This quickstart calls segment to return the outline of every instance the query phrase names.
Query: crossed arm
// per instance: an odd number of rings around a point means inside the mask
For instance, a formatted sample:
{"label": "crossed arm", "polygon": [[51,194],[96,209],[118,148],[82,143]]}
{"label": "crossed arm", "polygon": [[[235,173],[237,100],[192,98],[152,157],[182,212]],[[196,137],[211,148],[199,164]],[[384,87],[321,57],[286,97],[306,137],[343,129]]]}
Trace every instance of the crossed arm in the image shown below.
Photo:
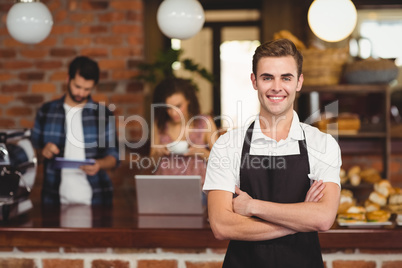
{"label": "crossed arm", "polygon": [[234,198],[232,192],[213,190],[208,193],[208,208],[210,224],[216,238],[221,239],[244,240],[249,241],[268,240],[284,236],[298,232],[317,231],[324,231],[330,228],[335,218],[339,201],[340,190],[338,185],[330,182],[326,183],[319,182],[315,182],[311,187],[307,194],[304,202],[291,204],[282,204],[252,199],[247,193],[236,189],[238,196]]}

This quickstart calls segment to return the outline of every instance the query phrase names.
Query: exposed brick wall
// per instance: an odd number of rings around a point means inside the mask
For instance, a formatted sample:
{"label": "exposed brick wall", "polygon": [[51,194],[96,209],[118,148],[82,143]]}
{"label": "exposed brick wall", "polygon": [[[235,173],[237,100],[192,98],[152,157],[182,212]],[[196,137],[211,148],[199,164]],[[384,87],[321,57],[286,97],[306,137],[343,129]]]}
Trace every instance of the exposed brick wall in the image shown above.
{"label": "exposed brick wall", "polygon": [[[57,249],[53,248],[48,249],[41,248],[25,250],[21,248],[0,248],[0,267],[27,268],[41,267],[46,268],[60,267],[67,268],[104,268],[108,267],[123,268],[215,268],[222,267],[223,260],[226,249],[176,249],[176,250],[157,248],[142,249],[136,248],[126,248],[84,249],[76,248],[72,249],[64,248]],[[400,251],[370,250],[363,251],[348,249],[340,251],[336,250],[332,252],[329,251],[323,252],[324,263],[326,268],[391,268],[402,267],[402,256]]]}
{"label": "exposed brick wall", "polygon": [[[101,77],[99,86],[93,94],[94,100],[116,105],[115,114],[123,119],[135,114],[142,116],[144,112],[142,85],[132,79],[138,72],[137,63],[144,59],[143,6],[143,0],[43,0],[53,15],[54,25],[50,34],[44,41],[35,45],[22,44],[15,40],[8,34],[5,24],[7,13],[14,1],[0,0],[0,117],[0,128],[32,128],[36,111],[44,102],[60,97],[66,91],[67,69],[69,62],[77,55],[87,55],[98,61],[101,69]],[[141,129],[136,123],[126,127],[125,136],[129,141],[137,141],[141,134]]]}

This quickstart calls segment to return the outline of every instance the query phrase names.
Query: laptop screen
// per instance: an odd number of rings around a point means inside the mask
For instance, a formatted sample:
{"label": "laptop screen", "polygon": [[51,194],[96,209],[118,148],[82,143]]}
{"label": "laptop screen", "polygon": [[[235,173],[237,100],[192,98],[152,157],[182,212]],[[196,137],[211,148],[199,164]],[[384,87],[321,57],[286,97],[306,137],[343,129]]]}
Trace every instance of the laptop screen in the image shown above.
{"label": "laptop screen", "polygon": [[136,175],[135,178],[137,199],[138,213],[141,214],[154,214],[169,215],[176,214],[180,215],[203,214],[201,181],[201,176],[195,175]]}

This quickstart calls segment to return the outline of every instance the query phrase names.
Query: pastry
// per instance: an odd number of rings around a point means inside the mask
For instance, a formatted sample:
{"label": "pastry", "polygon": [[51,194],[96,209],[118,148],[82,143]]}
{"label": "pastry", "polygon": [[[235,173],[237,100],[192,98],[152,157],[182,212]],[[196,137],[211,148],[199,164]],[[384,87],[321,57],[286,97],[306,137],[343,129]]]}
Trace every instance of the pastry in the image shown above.
{"label": "pastry", "polygon": [[386,197],[388,197],[392,192],[393,194],[394,190],[391,185],[389,181],[384,179],[374,184],[374,190],[379,193]]}
{"label": "pastry", "polygon": [[370,201],[371,200],[366,200],[364,205],[365,205],[366,212],[370,212],[378,210],[380,210],[381,206],[380,208],[380,205],[377,204]]}
{"label": "pastry", "polygon": [[338,215],[337,220],[340,223],[353,223],[362,222],[366,222],[366,218],[365,213],[343,213]]}
{"label": "pastry", "polygon": [[387,200],[386,197],[379,193],[375,191],[371,192],[368,199],[373,202],[377,204],[382,207],[386,205],[387,204]]}
{"label": "pastry", "polygon": [[348,208],[346,212],[347,213],[366,213],[366,211],[365,207],[361,206],[352,206]]}
{"label": "pastry", "polygon": [[349,177],[355,174],[360,174],[361,170],[360,166],[354,165],[356,166],[352,166],[348,171],[348,177]]}
{"label": "pastry", "polygon": [[373,184],[382,180],[382,179],[379,173],[376,169],[372,168],[367,168],[369,169],[362,170],[360,173],[360,175],[363,181],[365,181],[369,183],[373,183]]}
{"label": "pastry", "polygon": [[399,188],[393,188],[393,191],[391,195],[390,193],[389,200],[389,204],[392,205],[397,205],[402,204],[402,190]]}
{"label": "pastry", "polygon": [[361,179],[360,175],[358,174],[354,174],[349,177],[349,182],[350,180],[351,185],[356,186],[360,185]]}
{"label": "pastry", "polygon": [[340,196],[340,200],[338,209],[337,213],[339,214],[342,213],[346,213],[346,212],[350,207],[354,206],[356,202],[354,200],[352,191],[351,191],[347,189],[342,189],[341,192]]}
{"label": "pastry", "polygon": [[348,180],[348,179],[345,169],[341,168],[340,171],[340,180],[341,184],[343,184],[347,182]]}
{"label": "pastry", "polygon": [[390,212],[383,210],[377,210],[375,211],[374,211],[366,213],[366,217],[367,221],[372,222],[386,222],[390,218],[391,214]]}

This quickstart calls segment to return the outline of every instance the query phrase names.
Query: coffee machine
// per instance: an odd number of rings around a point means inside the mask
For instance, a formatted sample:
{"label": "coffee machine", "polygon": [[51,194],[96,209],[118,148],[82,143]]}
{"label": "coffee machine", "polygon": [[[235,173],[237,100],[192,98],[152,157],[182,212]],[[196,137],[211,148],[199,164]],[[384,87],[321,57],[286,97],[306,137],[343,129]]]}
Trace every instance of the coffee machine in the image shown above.
{"label": "coffee machine", "polygon": [[34,149],[30,140],[30,130],[22,129],[7,129],[1,130],[0,128],[0,220],[7,220],[12,217],[28,212],[33,206],[29,196],[35,181],[37,166],[37,158]]}

